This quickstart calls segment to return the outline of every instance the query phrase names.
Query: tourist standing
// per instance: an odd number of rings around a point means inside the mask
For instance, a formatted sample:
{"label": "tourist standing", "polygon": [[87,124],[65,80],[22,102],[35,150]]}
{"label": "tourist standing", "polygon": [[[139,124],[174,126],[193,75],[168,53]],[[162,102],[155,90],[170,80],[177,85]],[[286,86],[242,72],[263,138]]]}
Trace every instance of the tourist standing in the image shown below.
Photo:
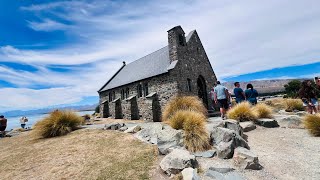
{"label": "tourist standing", "polygon": [[3,136],[1,137],[5,136],[5,130],[7,126],[7,119],[2,115],[0,115],[0,134]]}
{"label": "tourist standing", "polygon": [[257,104],[257,102],[258,92],[254,89],[252,84],[247,84],[247,89],[245,91],[245,96],[246,100],[250,102],[253,105]]}
{"label": "tourist standing", "polygon": [[[315,79],[317,94],[316,94],[318,98],[320,94],[320,80],[317,76]],[[317,109],[319,113],[320,109],[320,104],[318,101],[318,109]]]}
{"label": "tourist standing", "polygon": [[221,85],[220,81],[217,81],[217,85],[218,86],[214,87],[214,102],[219,105],[221,116],[222,119],[225,119],[226,110],[228,110],[229,106],[228,102],[229,98],[229,94],[227,89],[226,87]]}
{"label": "tourist standing", "polygon": [[240,84],[239,82],[235,82],[234,85],[235,86],[234,90],[234,94],[236,99],[236,103],[240,103],[244,101],[245,101],[245,95],[242,89],[241,87],[240,89]]}
{"label": "tourist standing", "polygon": [[299,96],[302,100],[303,102],[303,106],[307,108],[305,109],[309,112],[307,113],[313,114],[313,112],[317,113],[317,108],[318,104],[315,91],[313,87],[312,89],[312,84],[310,80],[306,80],[302,82],[302,86],[299,91]]}
{"label": "tourist standing", "polygon": [[24,116],[25,117],[21,117],[20,120],[21,128],[23,128],[24,130],[26,123],[27,121],[28,123],[28,119]]}

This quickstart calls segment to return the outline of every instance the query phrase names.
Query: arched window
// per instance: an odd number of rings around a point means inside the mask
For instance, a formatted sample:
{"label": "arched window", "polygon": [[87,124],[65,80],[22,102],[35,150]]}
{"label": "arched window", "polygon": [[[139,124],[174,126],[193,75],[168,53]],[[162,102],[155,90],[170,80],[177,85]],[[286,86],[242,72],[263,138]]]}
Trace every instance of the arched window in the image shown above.
{"label": "arched window", "polygon": [[122,100],[125,99],[125,92],[123,88],[121,91],[121,98]]}
{"label": "arched window", "polygon": [[179,34],[178,38],[179,36],[179,44],[182,46],[186,45],[184,43],[184,36],[181,34]]}
{"label": "arched window", "polygon": [[125,94],[125,98],[128,98],[129,96],[129,88],[126,88]]}
{"label": "arched window", "polygon": [[188,78],[187,81],[187,91],[191,92],[192,91],[191,86],[191,79]]}
{"label": "arched window", "polygon": [[116,91],[113,91],[112,100],[115,100],[116,99],[115,92]]}
{"label": "arched window", "polygon": [[148,83],[144,83],[144,97],[145,97],[149,94],[148,89]]}
{"label": "arched window", "polygon": [[109,102],[113,101],[112,100],[112,94],[113,93],[109,92]]}
{"label": "arched window", "polygon": [[137,88],[137,92],[138,98],[141,97],[142,97],[142,89],[141,84],[138,84]]}

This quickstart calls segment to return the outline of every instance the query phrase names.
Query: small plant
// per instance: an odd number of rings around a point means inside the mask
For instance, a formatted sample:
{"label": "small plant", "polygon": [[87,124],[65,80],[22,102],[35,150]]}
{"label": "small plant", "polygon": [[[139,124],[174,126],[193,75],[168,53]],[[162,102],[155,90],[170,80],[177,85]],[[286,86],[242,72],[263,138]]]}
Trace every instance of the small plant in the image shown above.
{"label": "small plant", "polygon": [[177,129],[183,129],[185,133],[184,142],[185,147],[190,151],[193,152],[200,151],[204,151],[210,149],[209,136],[207,132],[205,127],[206,117],[202,114],[198,112],[187,110],[180,110],[173,115],[170,120],[170,126],[174,125]]}
{"label": "small plant", "polygon": [[75,113],[71,111],[55,111],[51,113],[48,116],[41,120],[37,122],[34,126],[34,131],[35,135],[42,138],[46,138],[64,135],[74,130],[80,125],[84,122],[84,121],[83,117],[79,116]]}
{"label": "small plant", "polygon": [[227,116],[228,118],[237,120],[242,122],[243,121],[255,121],[257,118],[256,114],[254,112],[251,107],[250,103],[248,102],[243,102],[239,104],[238,104],[231,109],[227,112]]}
{"label": "small plant", "polygon": [[313,115],[309,114],[304,117],[303,122],[304,125],[306,129],[308,129],[310,134],[312,134],[314,136],[320,136],[320,115],[319,113],[315,115]]}
{"label": "small plant", "polygon": [[269,106],[265,104],[260,103],[258,104],[252,108],[258,119],[259,118],[273,118],[272,113],[272,108]]}
{"label": "small plant", "polygon": [[295,111],[293,110],[303,111],[304,109],[302,100],[298,99],[286,99],[285,102],[285,111],[290,112]]}
{"label": "small plant", "polygon": [[206,115],[207,114],[207,110],[200,99],[198,97],[192,96],[178,96],[169,101],[169,102],[166,106],[163,112],[162,120],[164,121],[168,121],[177,111],[182,110],[190,110],[198,112],[204,114],[202,115]]}

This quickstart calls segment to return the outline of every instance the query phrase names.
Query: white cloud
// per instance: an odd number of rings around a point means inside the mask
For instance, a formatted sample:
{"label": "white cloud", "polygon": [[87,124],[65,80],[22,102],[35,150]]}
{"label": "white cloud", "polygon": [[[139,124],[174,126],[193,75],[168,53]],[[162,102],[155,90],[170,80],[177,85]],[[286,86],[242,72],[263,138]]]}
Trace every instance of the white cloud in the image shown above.
{"label": "white cloud", "polygon": [[[57,98],[57,103],[67,102],[71,99],[76,101],[78,97],[96,94],[96,90],[113,74],[108,72],[115,72],[123,60],[129,62],[167,45],[167,30],[176,25],[182,25],[186,33],[196,28],[216,73],[219,78],[292,65],[317,62],[320,55],[319,47],[320,37],[320,17],[319,2],[315,0],[303,1],[211,1],[207,0],[199,1],[172,1],[168,3],[161,1],[127,3],[129,2],[101,1],[97,0],[89,3],[85,1],[61,1],[50,3],[45,3],[20,8],[38,16],[38,21],[27,19],[29,27],[37,31],[46,31],[63,30],[67,34],[78,37],[81,41],[72,45],[66,45],[60,48],[35,50],[21,49],[8,45],[0,48],[0,60],[32,64],[42,67],[41,71],[32,73],[28,72],[23,73],[8,69],[0,76],[20,86],[26,86],[33,83],[47,83],[66,87],[66,91],[79,93],[61,93],[62,99]],[[52,72],[46,69],[47,65],[55,64],[64,65],[73,65],[93,62],[97,65],[87,70],[81,70],[73,74]],[[21,91],[30,91],[25,89],[15,89],[17,93],[34,96]],[[55,90],[58,95],[62,90],[58,89],[50,89],[53,95]],[[29,90],[37,94],[47,90]],[[29,104],[36,104],[30,97]],[[67,25],[62,22],[71,22],[72,25]],[[54,102],[46,101],[48,106]],[[42,100],[46,99],[44,94]],[[0,95],[4,94],[0,90]]]}

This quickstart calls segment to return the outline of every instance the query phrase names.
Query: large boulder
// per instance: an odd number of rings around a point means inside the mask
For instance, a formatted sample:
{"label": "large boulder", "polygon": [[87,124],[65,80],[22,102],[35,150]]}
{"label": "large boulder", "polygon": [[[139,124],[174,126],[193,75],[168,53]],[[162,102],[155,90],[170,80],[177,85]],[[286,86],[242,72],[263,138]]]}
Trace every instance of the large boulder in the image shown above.
{"label": "large boulder", "polygon": [[181,172],[182,174],[183,180],[200,180],[200,178],[197,173],[197,170],[192,168],[186,168]]}
{"label": "large boulder", "polygon": [[257,124],[264,127],[269,128],[279,127],[279,125],[277,121],[273,119],[269,119],[263,118],[262,119],[258,119],[256,122],[256,124]]}
{"label": "large boulder", "polygon": [[107,124],[105,125],[104,129],[109,130],[117,130],[124,126],[124,123],[119,123],[115,122],[117,123],[113,123]]}
{"label": "large boulder", "polygon": [[162,132],[163,126],[161,123],[146,123],[146,125],[142,126],[142,130],[136,133],[134,136],[138,139],[145,142],[153,144],[157,144],[157,133],[158,135],[161,130]]}
{"label": "large boulder", "polygon": [[296,129],[300,129],[304,128],[302,121],[302,117],[301,117],[297,115],[287,115],[289,116],[284,116],[278,117],[276,118],[280,126],[283,127]]}
{"label": "large boulder", "polygon": [[127,133],[136,133],[141,130],[141,126],[140,125],[136,125],[131,127],[130,127],[125,130],[124,132]]}
{"label": "large boulder", "polygon": [[216,153],[216,150],[207,150],[209,151],[200,152],[196,152],[193,154],[197,157],[202,157],[209,158],[213,157]]}
{"label": "large boulder", "polygon": [[240,126],[242,127],[243,131],[244,132],[248,132],[253,130],[256,129],[256,125],[251,121],[247,121],[245,122],[240,122]]}
{"label": "large boulder", "polygon": [[247,143],[236,131],[225,128],[218,127],[213,130],[210,135],[211,141],[214,146],[216,146],[217,150],[217,154],[219,158],[224,158],[222,159],[230,158],[233,156],[234,150],[237,147],[243,147],[249,149],[250,149]]}
{"label": "large boulder", "polygon": [[235,131],[236,132],[241,136],[243,136],[243,130],[239,123],[239,121],[231,119],[228,119],[224,121],[225,123],[224,128],[230,129]]}
{"label": "large boulder", "polygon": [[191,167],[194,168],[196,165],[196,159],[194,155],[191,155],[189,151],[178,149],[174,149],[173,151],[164,157],[160,163],[160,167],[166,174],[170,176],[172,174],[177,174],[183,170],[183,169]]}
{"label": "large boulder", "polygon": [[243,180],[245,179],[231,168],[216,168],[210,167],[209,170],[206,171],[204,175],[204,180]]}
{"label": "large boulder", "polygon": [[255,170],[259,170],[263,167],[259,164],[258,156],[253,153],[247,149],[246,149],[242,147],[239,147],[235,149],[233,158],[234,164],[242,169],[250,169]]}

